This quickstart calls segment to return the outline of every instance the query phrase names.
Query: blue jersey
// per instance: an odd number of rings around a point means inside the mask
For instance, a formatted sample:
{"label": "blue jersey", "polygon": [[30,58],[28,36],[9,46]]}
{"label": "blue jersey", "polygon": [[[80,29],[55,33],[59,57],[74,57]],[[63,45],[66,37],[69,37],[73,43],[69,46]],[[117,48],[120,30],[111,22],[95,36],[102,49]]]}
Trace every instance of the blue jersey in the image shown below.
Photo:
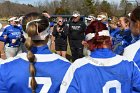
{"label": "blue jersey", "polygon": [[4,37],[1,35],[5,33],[4,31],[6,27],[10,26],[11,25],[7,25],[5,26],[1,29],[0,40],[1,41],[5,43],[6,42],[6,38],[5,40]]}
{"label": "blue jersey", "polygon": [[66,74],[62,82],[59,93],[132,93],[133,88],[136,92],[140,93],[140,72],[137,66],[132,62],[127,61],[124,57],[114,54],[111,50],[107,49],[98,49],[91,53],[91,56],[85,57],[77,60],[71,65]]}
{"label": "blue jersey", "polygon": [[0,41],[5,42],[6,42],[6,39],[3,39],[5,38],[0,36]]}
{"label": "blue jersey", "polygon": [[[16,47],[20,46],[22,34],[23,34],[22,31],[22,29],[20,27],[11,25],[9,25],[5,27],[3,32],[2,37],[4,37],[6,35],[7,36],[6,41],[5,43],[8,44],[9,47]],[[15,41],[13,44],[12,40],[16,40]]]}
{"label": "blue jersey", "polygon": [[18,26],[22,31],[23,29],[21,24],[18,24]]}
{"label": "blue jersey", "polygon": [[136,63],[140,69],[140,40],[139,40],[134,43],[125,48],[124,51],[123,55],[129,59],[135,61],[133,62],[137,62]]}
{"label": "blue jersey", "polygon": [[138,36],[136,36],[132,35],[132,39],[131,44],[132,44],[139,40],[140,39],[140,35]]}
{"label": "blue jersey", "polygon": [[132,38],[130,29],[125,29],[125,30],[118,33],[116,37],[117,41],[116,39],[117,43],[116,41],[115,46],[114,52],[117,54],[122,54],[124,50],[124,48],[131,44]]}
{"label": "blue jersey", "polygon": [[131,30],[129,29],[125,29],[123,35],[123,46],[124,48],[131,44],[132,38],[131,34]]}
{"label": "blue jersey", "polygon": [[[37,62],[34,64],[36,69],[36,77],[35,77],[37,84],[36,93],[58,93],[59,89],[60,89],[60,85],[62,81],[64,75],[70,65],[70,63],[64,58],[56,54],[54,54],[49,51],[47,46],[44,46],[40,47],[34,47],[32,52],[35,54]],[[18,55],[14,58],[11,58],[7,60],[3,63],[5,64],[1,64],[0,69],[0,93],[31,93],[30,82],[31,79],[29,69],[29,63],[26,57],[28,55],[25,53],[23,53]],[[11,62],[8,62],[9,61]]]}
{"label": "blue jersey", "polygon": [[123,40],[122,39],[122,38],[119,34],[121,30],[119,29],[121,28],[117,28],[110,30],[110,34],[112,38],[112,40],[113,46],[114,46]]}
{"label": "blue jersey", "polygon": [[115,37],[116,39],[116,35],[119,31],[120,33],[120,28],[117,28],[110,30],[110,33],[111,37]]}
{"label": "blue jersey", "polygon": [[23,28],[21,24],[18,24],[18,26],[21,30],[21,35],[22,33],[20,40],[23,44],[24,43],[26,39],[25,38],[23,34]]}

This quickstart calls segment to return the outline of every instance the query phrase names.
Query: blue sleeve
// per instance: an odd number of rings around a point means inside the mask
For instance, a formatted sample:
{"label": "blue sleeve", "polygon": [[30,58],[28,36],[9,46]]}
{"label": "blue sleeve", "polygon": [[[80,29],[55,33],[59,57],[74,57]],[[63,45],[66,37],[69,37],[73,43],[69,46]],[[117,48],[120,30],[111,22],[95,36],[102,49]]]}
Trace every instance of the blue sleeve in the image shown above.
{"label": "blue sleeve", "polygon": [[7,29],[5,27],[1,36],[4,37],[2,36],[7,35]]}
{"label": "blue sleeve", "polygon": [[76,71],[74,74],[74,76],[71,83],[70,84],[66,93],[80,93],[79,91],[78,82],[80,81],[77,81],[81,78],[78,79],[78,75]]}
{"label": "blue sleeve", "polygon": [[6,42],[6,39],[3,39],[5,38],[0,36],[0,41],[5,42]]}
{"label": "blue sleeve", "polygon": [[132,83],[133,91],[140,93],[140,70],[137,65],[133,62],[133,72]]}
{"label": "blue sleeve", "polygon": [[5,42],[6,42],[6,39],[4,39],[4,35],[7,35],[7,31],[5,27],[2,34],[0,37],[0,41]]}
{"label": "blue sleeve", "polygon": [[7,38],[11,39],[17,39],[17,37],[13,35]]}
{"label": "blue sleeve", "polygon": [[2,73],[4,72],[2,68],[2,64],[0,67],[0,93],[8,93],[7,89],[6,88],[6,84],[4,80],[4,75]]}

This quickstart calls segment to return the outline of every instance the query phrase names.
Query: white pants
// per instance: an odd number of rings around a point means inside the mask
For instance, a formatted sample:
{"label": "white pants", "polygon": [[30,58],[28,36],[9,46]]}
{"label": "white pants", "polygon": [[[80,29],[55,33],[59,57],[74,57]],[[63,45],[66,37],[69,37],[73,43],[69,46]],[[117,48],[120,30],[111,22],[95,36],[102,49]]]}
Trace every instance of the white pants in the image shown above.
{"label": "white pants", "polygon": [[19,47],[8,47],[8,44],[6,44],[5,47],[5,52],[6,58],[13,57],[17,55],[19,51]]}

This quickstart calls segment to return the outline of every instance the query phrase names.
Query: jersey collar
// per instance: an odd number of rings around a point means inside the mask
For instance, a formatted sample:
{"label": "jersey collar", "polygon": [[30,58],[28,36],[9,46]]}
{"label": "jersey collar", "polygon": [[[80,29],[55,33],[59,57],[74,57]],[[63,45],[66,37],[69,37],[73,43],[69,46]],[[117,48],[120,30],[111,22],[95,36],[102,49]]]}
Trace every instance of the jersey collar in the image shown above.
{"label": "jersey collar", "polygon": [[100,49],[96,49],[93,51],[92,51],[90,56],[94,58],[106,58],[115,57],[116,55],[116,54],[112,52],[109,48],[104,48]]}
{"label": "jersey collar", "polygon": [[32,47],[31,51],[35,54],[52,54],[52,53],[49,49],[47,45],[43,45],[45,46],[33,47]]}

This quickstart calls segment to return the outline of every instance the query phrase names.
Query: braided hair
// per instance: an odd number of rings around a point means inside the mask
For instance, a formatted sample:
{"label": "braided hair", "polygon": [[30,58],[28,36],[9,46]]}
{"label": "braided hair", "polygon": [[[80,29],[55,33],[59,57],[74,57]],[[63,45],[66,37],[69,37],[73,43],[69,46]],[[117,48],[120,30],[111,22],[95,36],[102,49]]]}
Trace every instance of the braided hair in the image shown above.
{"label": "braided hair", "polygon": [[[38,33],[40,33],[46,29],[49,25],[48,19],[44,16],[41,14],[33,12],[34,13],[30,13],[26,15],[23,19],[22,23],[23,29],[27,34],[28,36],[28,38],[26,38],[25,46],[27,50],[27,59],[28,59],[30,63],[29,68],[31,79],[30,86],[31,84],[32,93],[36,93],[35,92],[37,86],[37,83],[35,79],[36,71],[36,69],[34,65],[36,61],[36,57],[35,56],[31,50],[34,43],[38,42],[40,42],[36,40],[32,40],[32,37],[38,35]],[[41,20],[36,20],[39,19]],[[34,21],[35,20],[37,21]]]}

